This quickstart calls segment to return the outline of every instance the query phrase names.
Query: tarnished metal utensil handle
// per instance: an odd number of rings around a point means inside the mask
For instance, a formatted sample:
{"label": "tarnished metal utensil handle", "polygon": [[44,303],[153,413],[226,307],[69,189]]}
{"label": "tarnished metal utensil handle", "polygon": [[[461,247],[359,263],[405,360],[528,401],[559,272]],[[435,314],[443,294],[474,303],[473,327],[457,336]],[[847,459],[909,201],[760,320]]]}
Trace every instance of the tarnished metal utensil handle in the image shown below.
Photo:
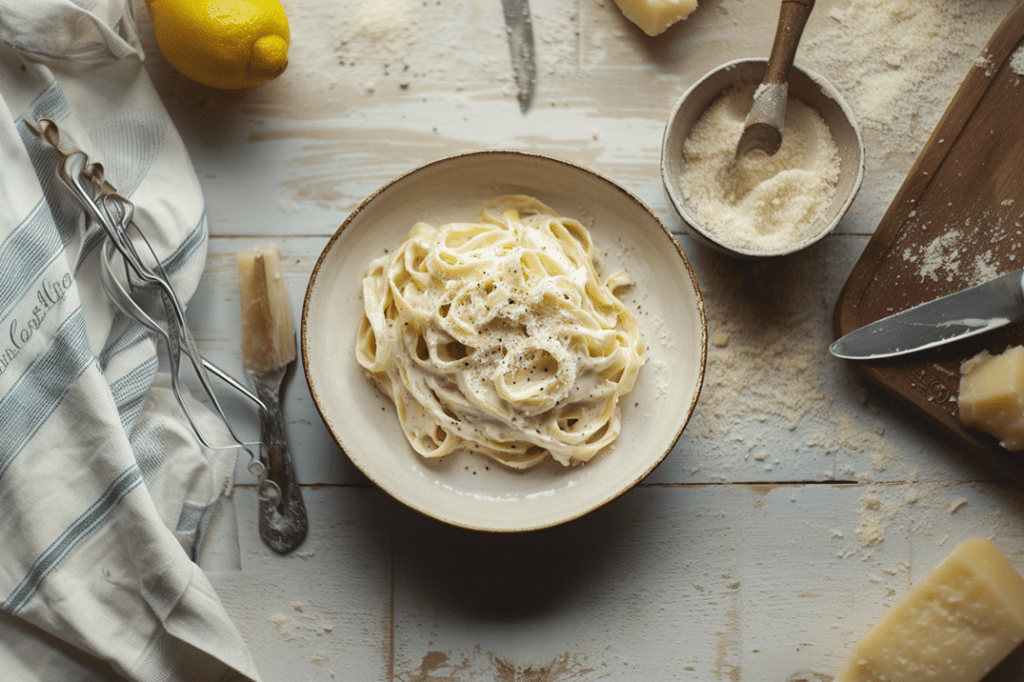
{"label": "tarnished metal utensil handle", "polygon": [[261,440],[263,444],[262,458],[267,470],[266,479],[260,483],[272,482],[277,488],[280,495],[261,495],[259,505],[259,534],[265,544],[278,553],[288,553],[302,544],[308,532],[308,518],[300,487],[296,477],[294,463],[287,443],[280,397],[281,384],[287,368],[283,367],[260,376],[252,375],[257,394],[267,409],[260,409]]}

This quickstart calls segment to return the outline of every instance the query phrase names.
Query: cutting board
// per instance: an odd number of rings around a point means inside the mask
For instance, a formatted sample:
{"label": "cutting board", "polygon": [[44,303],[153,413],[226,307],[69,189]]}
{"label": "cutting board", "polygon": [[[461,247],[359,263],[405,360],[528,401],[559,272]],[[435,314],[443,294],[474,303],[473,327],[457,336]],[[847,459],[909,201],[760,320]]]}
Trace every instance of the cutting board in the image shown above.
{"label": "cutting board", "polygon": [[[836,337],[896,312],[990,279],[998,274],[1024,268],[1024,0],[1005,17],[956,94],[855,265],[837,300],[833,318]],[[991,436],[962,426],[956,414],[961,362],[984,349],[997,354],[1010,345],[1024,344],[1024,322],[994,332],[926,351],[890,360],[852,363],[869,383],[889,394],[921,418],[921,425],[948,440],[969,459],[980,460],[1014,482],[1024,484],[1024,453],[1009,453]]]}

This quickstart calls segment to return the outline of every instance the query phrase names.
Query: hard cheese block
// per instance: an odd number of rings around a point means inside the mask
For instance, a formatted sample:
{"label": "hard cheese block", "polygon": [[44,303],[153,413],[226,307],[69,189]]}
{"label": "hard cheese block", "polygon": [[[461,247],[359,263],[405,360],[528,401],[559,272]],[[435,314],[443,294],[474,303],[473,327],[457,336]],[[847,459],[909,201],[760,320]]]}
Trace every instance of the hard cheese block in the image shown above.
{"label": "hard cheese block", "polygon": [[983,352],[961,364],[961,379],[958,398],[958,411],[961,422],[966,426],[980,429],[996,437],[1010,451],[1024,450],[1024,346],[1013,346],[998,356]]}
{"label": "hard cheese block", "polygon": [[976,682],[1012,651],[1024,638],[1024,580],[1002,554],[987,540],[973,539],[961,545],[893,607],[860,643],[834,682]]}
{"label": "hard cheese block", "polygon": [[625,17],[637,25],[646,33],[652,36],[660,34],[673,24],[686,18],[697,6],[697,0],[614,0]]}
{"label": "hard cheese block", "polygon": [[246,369],[257,372],[272,371],[283,367],[296,358],[296,351],[293,325],[282,272],[279,253],[275,245],[269,244],[240,252],[236,256],[239,279],[242,334],[243,363]]}

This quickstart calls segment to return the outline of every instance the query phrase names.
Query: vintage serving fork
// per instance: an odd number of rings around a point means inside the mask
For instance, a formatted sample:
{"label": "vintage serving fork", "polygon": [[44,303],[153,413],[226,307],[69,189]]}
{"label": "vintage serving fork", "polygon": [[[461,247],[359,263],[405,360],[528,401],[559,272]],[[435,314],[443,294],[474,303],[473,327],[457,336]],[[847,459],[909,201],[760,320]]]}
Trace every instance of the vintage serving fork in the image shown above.
{"label": "vintage serving fork", "polygon": [[[186,320],[184,307],[177,296],[166,272],[145,236],[133,221],[134,207],[104,177],[102,164],[90,162],[86,154],[78,149],[61,147],[59,130],[55,122],[41,118],[35,127],[27,125],[33,132],[56,150],[61,157],[57,176],[105,233],[100,260],[102,284],[109,298],[120,311],[156,334],[166,347],[173,391],[178,404],[197,440],[207,448],[218,449],[239,447],[249,455],[248,471],[258,478],[258,493],[262,500],[278,500],[281,494],[278,485],[267,477],[266,466],[253,448],[262,449],[262,443],[245,441],[238,436],[220,405],[208,373],[216,375],[262,408],[264,403],[240,382],[202,357]],[[215,445],[203,434],[184,399],[180,384],[183,365],[182,354],[187,359],[217,415],[226,426],[234,445]],[[125,276],[132,293],[125,289],[115,274],[115,257],[118,253],[122,258]],[[149,314],[132,295],[155,299],[159,313]],[[87,220],[81,242],[86,245],[90,226]],[[140,254],[137,244],[146,250]]]}

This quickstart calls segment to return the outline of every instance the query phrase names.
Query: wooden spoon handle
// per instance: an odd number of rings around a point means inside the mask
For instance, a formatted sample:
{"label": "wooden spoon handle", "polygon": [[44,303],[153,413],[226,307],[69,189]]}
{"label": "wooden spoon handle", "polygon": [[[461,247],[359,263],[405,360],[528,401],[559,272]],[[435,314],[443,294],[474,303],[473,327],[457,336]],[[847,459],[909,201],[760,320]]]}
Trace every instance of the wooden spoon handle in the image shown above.
{"label": "wooden spoon handle", "polygon": [[782,0],[778,24],[763,83],[768,84],[780,84],[788,82],[788,78],[792,67],[799,42],[808,18],[813,8],[815,0]]}

